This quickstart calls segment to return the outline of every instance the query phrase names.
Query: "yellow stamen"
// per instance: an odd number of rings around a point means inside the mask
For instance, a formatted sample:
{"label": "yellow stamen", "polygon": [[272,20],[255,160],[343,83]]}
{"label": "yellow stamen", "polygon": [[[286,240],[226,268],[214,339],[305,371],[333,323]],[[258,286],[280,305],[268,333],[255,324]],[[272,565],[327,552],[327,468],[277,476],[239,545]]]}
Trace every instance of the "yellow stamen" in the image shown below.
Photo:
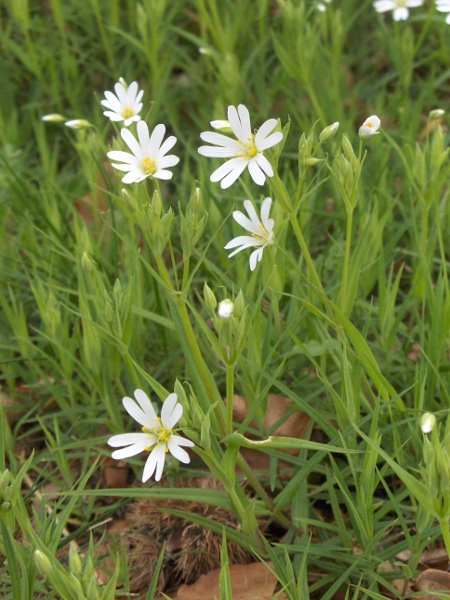
{"label": "yellow stamen", "polygon": [[134,112],[132,109],[128,108],[127,108],[123,111],[122,115],[125,120],[131,118],[133,115],[134,117]]}
{"label": "yellow stamen", "polygon": [[153,175],[156,171],[156,166],[155,162],[150,160],[151,159],[147,157],[142,161],[141,166],[142,170],[148,175]]}
{"label": "yellow stamen", "polygon": [[258,228],[256,233],[252,233],[251,236],[258,240],[260,240],[264,242],[264,243],[268,243],[270,240],[271,235],[265,227],[261,224],[258,227]]}

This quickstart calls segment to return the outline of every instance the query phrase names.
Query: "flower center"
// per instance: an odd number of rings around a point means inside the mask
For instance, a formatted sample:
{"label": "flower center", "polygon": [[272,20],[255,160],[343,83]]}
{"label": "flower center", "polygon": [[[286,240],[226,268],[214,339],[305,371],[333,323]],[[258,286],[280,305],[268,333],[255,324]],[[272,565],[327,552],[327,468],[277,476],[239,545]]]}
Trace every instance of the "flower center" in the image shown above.
{"label": "flower center", "polygon": [[145,174],[149,175],[153,175],[156,171],[156,165],[154,161],[147,157],[142,161],[141,166],[141,167]]}
{"label": "flower center", "polygon": [[257,232],[251,234],[251,236],[260,241],[265,245],[274,243],[273,242],[273,233],[268,231],[261,223],[258,227]]}
{"label": "flower center", "polygon": [[[149,437],[149,440],[151,440],[151,444],[144,449],[148,452],[156,446],[160,446],[162,444],[166,445],[171,437],[173,431],[172,428],[169,429],[161,425],[161,419],[157,417],[158,424],[150,429],[143,427],[142,428],[143,433],[150,433],[157,436],[156,441],[153,441],[153,437]],[[168,452],[168,448],[166,446],[165,451]]]}
{"label": "flower center", "polygon": [[[407,0],[396,0],[397,7],[406,7],[406,4]],[[370,126],[372,126],[371,124]]]}
{"label": "flower center", "polygon": [[246,160],[253,158],[258,154],[258,150],[255,145],[252,137],[248,137],[246,142],[242,142],[241,140],[237,140],[239,145],[239,152],[236,156],[240,155]]}
{"label": "flower center", "polygon": [[123,112],[123,114],[122,115],[125,120],[131,118],[133,115],[134,117],[134,112],[132,109],[128,108],[126,108]]}

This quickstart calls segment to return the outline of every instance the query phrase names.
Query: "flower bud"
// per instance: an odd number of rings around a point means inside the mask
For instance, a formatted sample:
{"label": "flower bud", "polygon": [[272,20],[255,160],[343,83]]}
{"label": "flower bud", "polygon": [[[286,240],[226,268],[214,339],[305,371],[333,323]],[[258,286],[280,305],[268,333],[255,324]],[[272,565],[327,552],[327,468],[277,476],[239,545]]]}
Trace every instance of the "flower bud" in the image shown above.
{"label": "flower bud", "polygon": [[314,166],[319,163],[323,161],[323,159],[316,158],[312,157],[305,159],[305,166]]}
{"label": "flower bud", "polygon": [[359,130],[359,135],[362,139],[366,139],[370,137],[379,133],[378,130],[380,126],[381,122],[377,115],[373,115],[365,120]]}
{"label": "flower bud", "polygon": [[38,570],[41,574],[45,576],[50,574],[52,570],[52,565],[48,557],[40,550],[36,549],[34,553],[34,557],[36,566]]}
{"label": "flower bud", "polygon": [[217,305],[217,301],[215,295],[205,281],[204,288],[204,297],[205,303],[208,309],[212,312],[214,312]]}
{"label": "flower bud", "polygon": [[319,143],[323,143],[330,139],[334,136],[337,131],[339,127],[339,122],[336,122],[331,125],[323,129],[319,136]]}
{"label": "flower bud", "polygon": [[70,120],[65,122],[65,126],[66,126],[72,129],[79,130],[85,129],[93,127],[91,123],[86,120],[80,119],[76,119],[74,120]]}
{"label": "flower bud", "polygon": [[234,303],[229,299],[225,299],[219,303],[217,311],[218,316],[223,319],[228,319],[233,314],[234,308]]}
{"label": "flower bud", "polygon": [[91,260],[86,252],[83,252],[83,254],[81,260],[81,264],[82,268],[86,273],[90,273],[92,272],[94,268],[92,260]]}
{"label": "flower bud", "polygon": [[234,313],[237,318],[241,317],[244,312],[245,308],[245,301],[244,296],[242,290],[240,290],[234,302]]}
{"label": "flower bud", "polygon": [[82,565],[80,557],[78,553],[73,544],[71,544],[69,551],[69,567],[71,572],[75,575],[80,575],[82,571]]}
{"label": "flower bud", "polygon": [[225,132],[232,133],[232,130],[230,124],[228,120],[214,120],[210,122],[211,127],[222,132]]}
{"label": "flower bud", "polygon": [[126,189],[122,189],[122,193],[123,199],[126,205],[126,207],[130,213],[134,213],[138,211],[139,207],[137,202],[134,197],[130,195],[128,191]]}
{"label": "flower bud", "polygon": [[199,187],[196,187],[192,194],[191,195],[191,200],[192,212],[195,214],[201,213],[200,212],[202,208],[202,195],[201,191]]}
{"label": "flower bud", "polygon": [[439,118],[445,114],[445,110],[441,109],[433,109],[429,114],[429,120],[435,120]]}
{"label": "flower bud", "polygon": [[64,116],[56,113],[52,113],[52,114],[45,115],[41,117],[42,121],[46,122],[55,123],[59,123],[64,121],[67,119]]}
{"label": "flower bud", "polygon": [[119,77],[119,80],[118,80],[121,85],[126,89],[128,88],[128,86],[126,82],[123,77]]}
{"label": "flower bud", "polygon": [[420,427],[423,433],[426,434],[430,433],[434,428],[436,424],[436,418],[434,414],[430,413],[427,412],[422,415],[420,419]]}

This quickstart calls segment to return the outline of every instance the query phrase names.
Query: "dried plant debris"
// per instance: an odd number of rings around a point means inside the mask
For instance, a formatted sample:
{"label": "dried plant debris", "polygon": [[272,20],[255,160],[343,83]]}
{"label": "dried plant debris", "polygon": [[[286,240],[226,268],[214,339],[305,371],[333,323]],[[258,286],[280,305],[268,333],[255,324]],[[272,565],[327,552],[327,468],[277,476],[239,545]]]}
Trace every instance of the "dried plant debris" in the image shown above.
{"label": "dried plant debris", "polygon": [[[219,481],[211,478],[200,478],[196,479],[183,479],[175,481],[175,487],[186,487],[198,489],[198,502],[171,500],[156,498],[141,498],[129,504],[124,520],[116,523],[109,531],[114,540],[124,546],[131,569],[131,591],[138,592],[146,590],[152,580],[158,559],[165,543],[166,547],[165,556],[159,579],[159,589],[169,591],[181,583],[191,584],[197,580],[200,576],[220,567],[220,553],[222,542],[222,536],[190,521],[173,515],[165,511],[172,510],[184,511],[210,519],[219,525],[239,529],[240,525],[233,512],[226,509],[201,503],[202,490],[209,489],[219,490],[223,489]],[[256,560],[253,555],[236,544],[228,541],[228,554],[230,564],[248,564]]]}

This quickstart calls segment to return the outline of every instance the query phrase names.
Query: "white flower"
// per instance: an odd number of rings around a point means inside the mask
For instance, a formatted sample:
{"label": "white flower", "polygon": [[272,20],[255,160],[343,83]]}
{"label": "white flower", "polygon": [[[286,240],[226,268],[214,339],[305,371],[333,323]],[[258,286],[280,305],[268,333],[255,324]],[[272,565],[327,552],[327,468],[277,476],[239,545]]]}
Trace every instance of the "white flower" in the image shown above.
{"label": "white flower", "polygon": [[377,0],[373,5],[376,11],[381,13],[388,11],[393,10],[393,17],[395,21],[406,20],[409,16],[409,12],[408,8],[417,7],[423,5],[423,0]]}
{"label": "white flower", "polygon": [[229,255],[229,258],[233,256],[242,250],[251,247],[258,248],[250,256],[250,268],[252,272],[255,269],[258,262],[261,260],[264,248],[269,245],[273,244],[274,240],[273,230],[274,224],[274,220],[269,218],[269,214],[272,201],[268,196],[263,202],[261,208],[261,219],[259,218],[253,205],[250,200],[244,200],[244,206],[249,218],[239,211],[233,211],[233,218],[252,235],[248,236],[239,236],[230,241],[224,248],[229,249],[239,247]]}
{"label": "white flower", "polygon": [[223,319],[229,319],[232,314],[234,310],[234,303],[229,299],[225,299],[219,303],[217,311],[218,316]]}
{"label": "white flower", "polygon": [[104,92],[106,99],[101,100],[101,104],[108,109],[103,114],[111,120],[116,122],[123,121],[125,126],[129,126],[132,122],[141,120],[139,113],[142,108],[142,104],[140,101],[143,95],[143,90],[138,92],[138,86],[137,82],[133,82],[127,87],[120,82],[117,82],[114,87],[116,95],[109,91]]}
{"label": "white flower", "polygon": [[379,133],[378,130],[380,126],[381,122],[377,115],[373,115],[365,120],[361,126],[359,130],[359,136],[364,139],[370,137]]}
{"label": "white flower", "polygon": [[156,468],[155,480],[160,481],[164,467],[166,453],[170,452],[176,459],[186,464],[190,462],[189,454],[180,446],[194,447],[194,442],[173,434],[173,428],[182,416],[183,411],[182,407],[178,402],[177,394],[173,393],[168,396],[162,407],[161,418],[158,417],[146,393],[138,389],[134,393],[137,403],[132,399],[128,397],[123,398],[123,404],[128,413],[142,426],[142,433],[130,433],[115,435],[108,440],[108,444],[114,447],[128,446],[112,453],[112,459],[122,459],[134,456],[144,451],[151,451],[145,465],[142,481],[146,482],[152,476]]}
{"label": "white flower", "polygon": [[430,433],[434,428],[436,424],[436,418],[434,414],[430,413],[424,413],[421,417],[420,422],[420,426],[423,433],[426,434]]}
{"label": "white flower", "polygon": [[269,161],[263,156],[263,151],[282,141],[283,135],[280,131],[270,134],[277,124],[277,120],[273,118],[266,121],[259,129],[256,134],[252,134],[249,111],[244,105],[239,105],[237,109],[233,106],[228,106],[228,120],[231,128],[238,140],[235,140],[215,132],[203,132],[200,136],[202,140],[217,147],[202,146],[197,150],[201,155],[209,157],[232,158],[216,170],[209,179],[214,182],[221,181],[221,188],[225,189],[231,186],[247,167],[254,182],[259,185],[263,185],[267,176],[272,177],[274,173]]}
{"label": "white flower", "polygon": [[112,163],[113,168],[123,171],[127,171],[127,174],[122,178],[122,182],[127,184],[142,181],[149,176],[166,180],[171,179],[173,173],[165,169],[175,166],[179,162],[179,158],[174,155],[164,156],[175,144],[178,138],[172,136],[168,137],[164,143],[162,142],[166,129],[163,124],[158,124],[154,129],[150,138],[147,124],[143,121],[139,121],[137,125],[138,142],[131,132],[127,129],[123,128],[121,131],[121,136],[133,154],[121,151],[110,151],[107,155],[110,159],[120,161],[125,164],[116,164]]}
{"label": "white flower", "polygon": [[445,12],[449,13],[446,18],[446,23],[450,24],[450,0],[436,0],[436,9],[441,12]]}

